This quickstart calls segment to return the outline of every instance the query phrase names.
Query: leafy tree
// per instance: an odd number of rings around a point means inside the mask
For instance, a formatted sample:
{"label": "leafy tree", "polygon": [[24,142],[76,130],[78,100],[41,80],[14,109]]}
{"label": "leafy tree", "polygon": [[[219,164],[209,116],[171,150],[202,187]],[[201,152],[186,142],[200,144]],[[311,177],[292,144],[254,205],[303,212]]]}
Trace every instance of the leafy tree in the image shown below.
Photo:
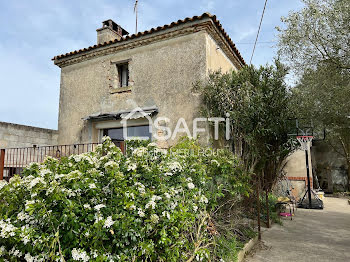
{"label": "leafy tree", "polygon": [[350,32],[350,2],[346,0],[304,0],[305,6],[302,10],[290,13],[287,17],[281,18],[285,25],[284,29],[278,28],[279,34],[279,55],[296,71],[299,82],[293,92],[294,108],[296,116],[303,117],[307,116],[326,127],[328,131],[328,141],[346,160],[348,164],[348,174],[350,183],[350,132],[349,113],[350,106],[348,100],[350,93],[350,42],[349,38]]}
{"label": "leafy tree", "polygon": [[314,70],[310,69],[306,70],[299,83],[293,90],[293,102],[295,114],[301,116],[307,116],[312,119],[317,126],[325,126],[327,130],[327,141],[333,148],[337,152],[346,160],[348,168],[348,179],[350,182],[350,121],[349,117],[350,107],[349,99],[350,95],[350,74],[345,72],[341,73],[338,68],[331,66],[321,66]]}
{"label": "leafy tree", "polygon": [[341,69],[350,69],[350,63],[349,59],[350,53],[350,42],[349,38],[350,30],[350,2],[347,0],[303,0],[305,6],[301,11],[292,12],[286,17],[282,17],[282,22],[287,26],[283,29],[278,27],[279,35],[279,54],[287,60],[290,66],[297,71],[304,72],[305,69],[312,68],[314,69],[321,64],[329,64]]}
{"label": "leafy tree", "polygon": [[293,147],[291,142],[287,135],[287,127],[284,122],[289,116],[288,106],[290,95],[286,84],[284,80],[288,70],[279,61],[275,61],[275,65],[271,66],[262,66],[258,69],[253,66],[247,66],[237,72],[235,71],[224,74],[217,72],[212,73],[206,83],[196,85],[196,89],[201,92],[203,100],[203,112],[209,117],[215,116],[222,117],[229,113],[230,121],[231,135],[230,142],[234,153],[241,158],[244,163],[247,170],[258,175],[256,181],[261,181],[267,194],[269,192],[276,181],[281,169],[283,161],[291,151]]}

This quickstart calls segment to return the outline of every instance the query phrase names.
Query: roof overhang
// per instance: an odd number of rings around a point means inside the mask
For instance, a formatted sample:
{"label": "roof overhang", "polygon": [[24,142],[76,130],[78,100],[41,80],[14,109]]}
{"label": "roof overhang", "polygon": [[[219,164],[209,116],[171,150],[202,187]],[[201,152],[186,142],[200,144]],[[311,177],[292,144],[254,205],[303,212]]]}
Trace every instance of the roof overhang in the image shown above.
{"label": "roof overhang", "polygon": [[86,121],[98,121],[109,120],[130,119],[137,119],[142,118],[147,116],[151,116],[158,112],[158,107],[156,106],[152,106],[150,107],[146,107],[140,108],[138,107],[132,110],[124,110],[116,112],[106,113],[95,113],[83,118],[82,119]]}

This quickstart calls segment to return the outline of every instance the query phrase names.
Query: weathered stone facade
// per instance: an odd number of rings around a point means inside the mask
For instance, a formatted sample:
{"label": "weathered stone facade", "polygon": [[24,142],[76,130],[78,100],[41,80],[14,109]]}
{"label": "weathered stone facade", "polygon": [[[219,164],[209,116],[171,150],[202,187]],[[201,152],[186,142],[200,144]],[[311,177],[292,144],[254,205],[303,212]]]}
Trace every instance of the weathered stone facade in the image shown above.
{"label": "weathered stone facade", "polygon": [[16,124],[0,122],[0,148],[8,148],[27,147],[31,147],[34,145],[38,146],[49,145],[56,145],[58,141],[58,131],[56,130],[47,129]]}
{"label": "weathered stone facade", "polygon": [[[58,143],[63,144],[98,142],[101,137],[101,131],[105,128],[112,128],[121,127],[120,119],[111,119],[102,121],[82,120],[92,115],[132,110],[137,106],[141,108],[154,106],[158,108],[156,117],[167,117],[171,121],[165,125],[173,131],[179,118],[184,118],[191,131],[192,129],[192,121],[198,114],[200,103],[198,95],[192,92],[193,85],[198,81],[204,80],[209,71],[219,70],[226,71],[239,69],[243,64],[237,57],[235,52],[229,48],[229,44],[210,17],[197,20],[193,20],[152,33],[136,37],[110,45],[94,48],[89,51],[55,58],[55,64],[61,67],[61,85],[59,117],[59,134]],[[122,62],[127,62],[129,67],[129,86],[121,88],[116,87],[118,74],[115,65]],[[209,142],[209,136],[205,135],[204,141]],[[166,144],[171,145],[176,139]]]}

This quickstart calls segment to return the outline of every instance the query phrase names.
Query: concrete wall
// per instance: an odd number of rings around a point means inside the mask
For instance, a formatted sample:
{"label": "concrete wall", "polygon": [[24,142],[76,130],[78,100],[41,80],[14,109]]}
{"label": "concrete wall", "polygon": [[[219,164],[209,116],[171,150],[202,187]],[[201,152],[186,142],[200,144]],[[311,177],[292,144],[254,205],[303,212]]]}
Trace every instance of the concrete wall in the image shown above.
{"label": "concrete wall", "polygon": [[34,127],[15,124],[10,123],[0,122],[0,148],[30,147],[34,145],[42,146],[43,145],[56,145],[58,137],[58,131],[56,130],[47,129]]}
{"label": "concrete wall", "polygon": [[[335,151],[327,142],[323,141],[315,141],[312,149],[313,159],[315,160],[313,163],[313,168],[318,178],[321,188],[326,192],[330,192],[345,191],[348,184],[347,168],[347,164],[345,158]],[[340,147],[336,150],[342,152]]]}
{"label": "concrete wall", "polygon": [[[305,151],[300,149],[294,152],[289,156],[288,156],[286,160],[286,164],[283,171],[285,172],[286,176],[290,181],[293,188],[292,191],[293,195],[298,199],[304,195],[307,184],[307,175],[306,164]],[[313,186],[312,171],[312,161],[311,152],[309,149],[309,167],[311,186]]]}

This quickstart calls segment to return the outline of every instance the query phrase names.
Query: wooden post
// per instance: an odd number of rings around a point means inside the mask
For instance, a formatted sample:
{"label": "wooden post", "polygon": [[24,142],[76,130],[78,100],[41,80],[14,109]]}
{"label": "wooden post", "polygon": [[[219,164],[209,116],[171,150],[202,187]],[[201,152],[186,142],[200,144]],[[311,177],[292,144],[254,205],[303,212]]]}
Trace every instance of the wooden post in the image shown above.
{"label": "wooden post", "polygon": [[1,149],[0,152],[0,180],[3,180],[4,168],[5,160],[4,162],[5,158],[5,149]]}
{"label": "wooden post", "polygon": [[266,209],[267,215],[267,228],[270,228],[270,213],[269,206],[268,191],[266,187],[266,197],[265,195],[266,199],[266,207],[267,211]]}
{"label": "wooden post", "polygon": [[258,215],[257,213],[258,225],[258,239],[261,240],[261,226],[260,215],[261,211],[260,200],[260,175],[258,175],[257,192],[257,211]]}

